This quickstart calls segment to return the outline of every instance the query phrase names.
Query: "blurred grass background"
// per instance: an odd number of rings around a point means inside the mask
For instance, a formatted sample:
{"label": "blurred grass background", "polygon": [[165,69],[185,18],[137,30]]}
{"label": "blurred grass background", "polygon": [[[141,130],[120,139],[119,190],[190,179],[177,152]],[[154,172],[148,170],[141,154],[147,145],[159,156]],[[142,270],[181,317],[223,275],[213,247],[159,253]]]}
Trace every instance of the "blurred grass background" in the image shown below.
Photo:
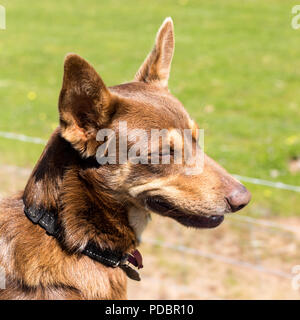
{"label": "blurred grass background", "polygon": [[[125,1],[67,0],[38,1],[2,0],[0,4],[6,7],[7,30],[0,32],[0,131],[17,133],[47,139],[58,123],[57,102],[62,80],[63,60],[66,53],[76,52],[92,63],[108,86],[130,81],[154,43],[155,34],[165,17],[172,16],[175,25],[176,47],[169,87],[205,131],[205,151],[232,173],[300,186],[300,172],[290,170],[290,160],[300,158],[300,31],[291,28],[293,1],[271,0],[167,0],[161,1],[129,0]],[[141,283],[129,282],[129,298],[177,298],[274,299],[299,298],[299,294],[292,290],[290,280],[204,258],[149,245],[146,240],[141,247],[145,262]],[[169,220],[156,217],[145,232],[144,239],[155,239],[242,261],[291,274],[291,267],[299,263],[299,232],[290,233],[236,220],[233,214],[219,227],[213,230],[190,230]],[[241,213],[299,229],[300,201],[299,193],[247,184],[253,195],[252,203]],[[23,187],[30,171],[15,167],[33,168],[44,146],[0,138],[0,195],[6,195]]]}
{"label": "blurred grass background", "polygon": [[[172,16],[175,26],[176,48],[170,81],[170,89],[183,103],[201,128],[205,128],[205,145],[207,153],[233,173],[296,185],[300,185],[300,174],[289,172],[289,160],[300,156],[300,30],[291,29],[291,10],[296,2],[277,0],[262,1],[256,0],[178,0],[154,1],[113,0],[109,1],[83,0],[38,1],[4,0],[0,3],[6,7],[7,30],[0,32],[0,131],[14,132],[47,139],[58,123],[57,101],[62,79],[63,59],[67,52],[76,52],[92,63],[108,85],[130,81],[154,43],[155,34],[165,17]],[[253,202],[243,213],[264,217],[300,215],[300,203],[299,194],[260,186],[248,185],[253,194]],[[44,147],[0,138],[0,163],[32,168]]]}

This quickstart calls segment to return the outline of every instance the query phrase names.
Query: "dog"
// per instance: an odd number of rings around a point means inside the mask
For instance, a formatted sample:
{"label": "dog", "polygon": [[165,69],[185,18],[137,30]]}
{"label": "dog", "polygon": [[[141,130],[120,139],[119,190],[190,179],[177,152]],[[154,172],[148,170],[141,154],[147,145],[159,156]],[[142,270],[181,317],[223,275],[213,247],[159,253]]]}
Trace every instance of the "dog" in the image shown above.
{"label": "dog", "polygon": [[[141,66],[132,82],[108,88],[93,67],[77,54],[69,54],[65,57],[63,83],[59,98],[59,126],[52,135],[33,171],[23,192],[0,202],[0,264],[6,275],[6,288],[0,291],[0,299],[126,299],[127,278],[140,280],[136,268],[142,267],[142,258],[137,249],[142,234],[152,213],[171,218],[188,227],[199,228],[215,228],[224,220],[224,214],[239,210],[250,202],[250,193],[246,188],[203,152],[203,169],[192,164],[178,164],[173,161],[174,151],[170,153],[171,163],[133,163],[129,161],[100,164],[96,153],[109,139],[100,139],[97,132],[104,128],[114,131],[119,138],[125,135],[118,124],[126,122],[128,134],[137,129],[166,129],[173,136],[170,148],[175,145],[174,140],[182,140],[178,132],[188,128],[192,131],[192,145],[199,150],[197,125],[190,117],[180,101],[173,96],[168,89],[168,81],[174,49],[174,29],[172,19],[167,17],[158,31],[154,47]],[[165,157],[162,151],[157,154],[159,161]],[[187,167],[194,169],[193,174],[186,174]],[[106,145],[102,158],[107,154],[110,145]],[[133,145],[131,140],[126,151]],[[163,148],[160,140],[159,151]]]}

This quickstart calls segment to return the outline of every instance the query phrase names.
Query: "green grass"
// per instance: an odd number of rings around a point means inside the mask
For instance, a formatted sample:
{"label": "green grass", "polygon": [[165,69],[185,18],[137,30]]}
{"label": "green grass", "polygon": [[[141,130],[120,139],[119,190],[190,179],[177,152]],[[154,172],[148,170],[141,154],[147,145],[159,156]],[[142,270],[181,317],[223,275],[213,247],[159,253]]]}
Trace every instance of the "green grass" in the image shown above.
{"label": "green grass", "polygon": [[[300,30],[291,29],[291,8],[297,3],[293,1],[271,0],[208,0],[204,1],[188,0],[148,1],[144,0],[110,1],[82,0],[38,1],[4,0],[0,3],[7,9],[7,30],[0,32],[0,131],[16,132],[47,139],[58,121],[57,103],[62,77],[63,58],[67,52],[76,52],[91,62],[109,86],[131,80],[140,64],[152,46],[156,32],[165,17],[172,16],[175,24],[176,48],[169,88],[183,103],[205,132],[206,151],[230,171],[238,174],[300,185],[300,174],[290,175],[287,164],[291,156],[300,156],[300,48],[299,44]],[[253,193],[253,200],[246,213],[268,216],[277,215],[300,215],[300,196],[296,193],[249,185],[248,186]],[[0,161],[7,164],[14,164],[27,167],[34,165],[43,147],[0,138]],[[276,179],[270,177],[271,170],[277,170],[279,175]],[[32,101],[28,97],[28,92],[36,92],[36,98]]]}

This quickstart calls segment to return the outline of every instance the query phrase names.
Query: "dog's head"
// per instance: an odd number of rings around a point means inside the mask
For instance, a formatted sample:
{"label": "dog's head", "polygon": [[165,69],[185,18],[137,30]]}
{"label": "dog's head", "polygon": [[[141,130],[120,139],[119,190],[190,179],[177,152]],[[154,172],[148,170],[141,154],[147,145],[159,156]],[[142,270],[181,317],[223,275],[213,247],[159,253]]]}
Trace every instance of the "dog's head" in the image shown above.
{"label": "dog's head", "polygon": [[[215,162],[203,153],[203,149],[199,145],[199,133],[198,128],[181,103],[168,91],[168,81],[174,49],[174,32],[172,20],[167,18],[157,34],[155,45],[137,73],[133,82],[107,88],[93,67],[80,57],[74,54],[68,54],[65,60],[64,79],[59,103],[61,135],[78,150],[83,158],[96,157],[100,161],[106,159],[95,171],[110,191],[124,203],[132,207],[139,208],[173,218],[186,226],[214,228],[221,223],[225,213],[239,210],[249,202],[250,194],[243,185],[231,176]],[[153,131],[163,133],[161,138],[153,142]],[[184,139],[184,130],[191,130],[190,139]],[[184,151],[189,144],[190,151],[185,158]],[[134,155],[140,161],[130,161],[130,155]],[[197,162],[197,157],[202,159]]]}

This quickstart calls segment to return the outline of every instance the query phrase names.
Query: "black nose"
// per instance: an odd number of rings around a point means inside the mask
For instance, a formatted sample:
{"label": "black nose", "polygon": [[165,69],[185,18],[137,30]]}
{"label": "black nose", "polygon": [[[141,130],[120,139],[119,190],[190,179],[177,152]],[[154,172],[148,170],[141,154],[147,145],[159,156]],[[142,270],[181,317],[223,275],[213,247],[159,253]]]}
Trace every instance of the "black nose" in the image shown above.
{"label": "black nose", "polygon": [[232,212],[235,212],[245,207],[249,202],[251,198],[251,194],[241,183],[239,186],[232,190],[230,194],[226,197],[226,199],[231,208]]}

